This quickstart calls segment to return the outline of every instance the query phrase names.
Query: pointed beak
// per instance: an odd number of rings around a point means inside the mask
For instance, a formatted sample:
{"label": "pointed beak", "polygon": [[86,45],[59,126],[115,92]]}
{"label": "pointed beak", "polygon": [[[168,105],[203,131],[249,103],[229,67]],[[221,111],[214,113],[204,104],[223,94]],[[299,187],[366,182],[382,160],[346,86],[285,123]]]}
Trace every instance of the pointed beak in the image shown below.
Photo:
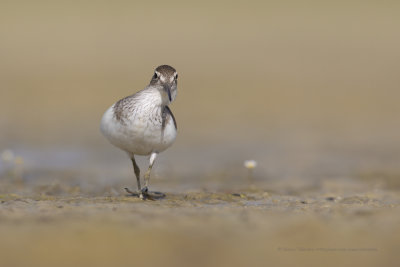
{"label": "pointed beak", "polygon": [[169,100],[170,102],[172,101],[171,92],[171,86],[167,84],[166,84],[163,86],[165,91],[168,95]]}

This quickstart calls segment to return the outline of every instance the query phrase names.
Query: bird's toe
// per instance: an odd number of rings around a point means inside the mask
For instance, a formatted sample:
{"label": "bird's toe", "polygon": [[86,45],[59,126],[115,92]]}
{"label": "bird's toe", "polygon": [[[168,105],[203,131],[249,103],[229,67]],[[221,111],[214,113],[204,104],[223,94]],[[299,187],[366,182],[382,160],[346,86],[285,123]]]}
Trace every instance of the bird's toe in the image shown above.
{"label": "bird's toe", "polygon": [[146,186],[141,189],[142,194],[147,194],[148,192],[148,187]]}

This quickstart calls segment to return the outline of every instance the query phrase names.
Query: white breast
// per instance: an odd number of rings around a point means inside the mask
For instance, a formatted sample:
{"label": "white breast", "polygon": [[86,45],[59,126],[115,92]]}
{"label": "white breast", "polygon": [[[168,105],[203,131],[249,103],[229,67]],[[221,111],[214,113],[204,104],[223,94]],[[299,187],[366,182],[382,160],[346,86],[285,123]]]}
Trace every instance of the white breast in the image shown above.
{"label": "white breast", "polygon": [[151,102],[143,100],[141,101],[135,102],[135,108],[131,109],[128,117],[122,121],[116,118],[114,110],[114,105],[109,108],[103,115],[101,123],[101,131],[110,142],[121,149],[137,155],[148,155],[154,152],[161,152],[168,148],[176,140],[177,131],[172,118],[166,121],[165,129],[162,129],[161,106],[156,106]]}

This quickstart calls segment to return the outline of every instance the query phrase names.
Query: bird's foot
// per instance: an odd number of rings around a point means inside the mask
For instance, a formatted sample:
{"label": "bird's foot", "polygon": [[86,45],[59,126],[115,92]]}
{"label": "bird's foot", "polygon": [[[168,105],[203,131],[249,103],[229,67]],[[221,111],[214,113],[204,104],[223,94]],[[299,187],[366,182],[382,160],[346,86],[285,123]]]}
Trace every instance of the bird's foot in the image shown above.
{"label": "bird's foot", "polygon": [[142,191],[144,190],[139,190],[135,192],[130,190],[129,188],[125,188],[126,192],[132,196],[137,197],[138,197],[143,200],[145,200],[147,197],[147,191],[145,192]]}
{"label": "bird's foot", "polygon": [[142,188],[141,191],[143,193],[148,193],[148,187],[146,186]]}
{"label": "bird's foot", "polygon": [[166,195],[160,192],[153,192],[149,191],[147,187],[145,187],[140,190],[136,192],[132,191],[128,188],[125,188],[126,192],[130,194],[132,196],[138,197],[143,200],[154,200],[161,199],[165,198]]}
{"label": "bird's foot", "polygon": [[149,196],[148,191],[148,187],[146,186],[142,188],[139,195],[140,199],[144,200],[149,199],[153,199]]}
{"label": "bird's foot", "polygon": [[126,192],[134,196],[138,195],[138,192],[131,191],[129,188],[124,188]]}

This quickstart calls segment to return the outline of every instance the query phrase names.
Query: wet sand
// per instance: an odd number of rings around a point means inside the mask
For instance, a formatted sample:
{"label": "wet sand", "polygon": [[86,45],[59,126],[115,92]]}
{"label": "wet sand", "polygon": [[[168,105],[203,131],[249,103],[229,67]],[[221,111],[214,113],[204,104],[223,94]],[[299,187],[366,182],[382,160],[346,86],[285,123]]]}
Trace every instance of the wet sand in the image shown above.
{"label": "wet sand", "polygon": [[182,179],[167,181],[155,178],[153,188],[166,189],[166,198],[146,201],[124,194],[122,184],[115,184],[110,188],[98,184],[95,192],[86,191],[73,183],[68,174],[58,173],[68,179],[55,179],[51,184],[37,180],[33,182],[22,181],[10,183],[15,176],[2,177],[0,200],[0,236],[1,266],[123,266],[243,266],[248,265],[257,266],[293,264],[299,266],[336,266],[340,265],[375,266],[381,264],[395,267],[399,258],[396,248],[400,241],[400,191],[387,188],[391,178],[368,179],[362,178],[327,179],[318,183],[291,180],[263,180],[259,177],[251,181],[247,180],[224,187],[224,179],[215,176],[208,179],[221,182],[207,188],[181,189]]}

